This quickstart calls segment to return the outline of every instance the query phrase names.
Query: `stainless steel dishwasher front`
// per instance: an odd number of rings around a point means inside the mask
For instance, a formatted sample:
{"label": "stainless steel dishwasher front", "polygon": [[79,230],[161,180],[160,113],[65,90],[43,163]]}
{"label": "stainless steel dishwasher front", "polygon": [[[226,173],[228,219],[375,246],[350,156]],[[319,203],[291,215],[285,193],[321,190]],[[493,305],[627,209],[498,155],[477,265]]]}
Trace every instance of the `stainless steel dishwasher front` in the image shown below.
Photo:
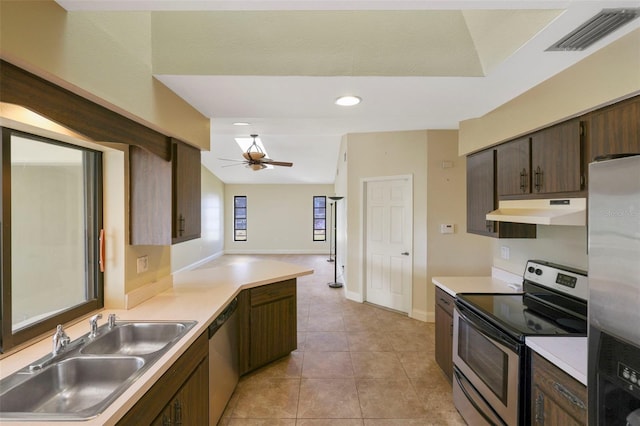
{"label": "stainless steel dishwasher front", "polygon": [[239,377],[238,348],[238,325],[236,309],[237,305],[237,298],[234,298],[221,314],[209,325],[209,425],[216,425],[221,417],[230,398],[238,382]]}

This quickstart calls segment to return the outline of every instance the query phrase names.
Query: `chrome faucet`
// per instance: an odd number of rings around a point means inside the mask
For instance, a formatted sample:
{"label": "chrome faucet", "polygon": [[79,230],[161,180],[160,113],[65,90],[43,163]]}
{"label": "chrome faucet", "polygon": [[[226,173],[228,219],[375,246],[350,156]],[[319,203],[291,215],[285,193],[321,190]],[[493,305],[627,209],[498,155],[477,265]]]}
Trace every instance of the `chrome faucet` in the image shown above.
{"label": "chrome faucet", "polygon": [[102,318],[102,313],[101,315],[100,313],[93,316],[89,319],[90,328],[90,332],[88,336],[90,338],[94,338],[97,336],[98,324],[98,320]]}
{"label": "chrome faucet", "polygon": [[70,338],[63,329],[63,325],[57,325],[56,331],[53,336],[53,346],[52,355],[55,356],[61,353],[65,350],[67,346],[70,342]]}
{"label": "chrome faucet", "polygon": [[116,315],[112,313],[113,314],[109,314],[108,319],[108,328],[111,329],[115,327],[116,325],[116,319],[117,319]]}

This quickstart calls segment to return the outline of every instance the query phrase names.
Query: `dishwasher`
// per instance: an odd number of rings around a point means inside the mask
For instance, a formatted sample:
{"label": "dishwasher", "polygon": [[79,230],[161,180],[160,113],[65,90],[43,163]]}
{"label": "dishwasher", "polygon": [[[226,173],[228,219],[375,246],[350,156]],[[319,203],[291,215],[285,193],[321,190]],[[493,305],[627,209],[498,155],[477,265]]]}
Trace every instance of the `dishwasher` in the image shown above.
{"label": "dishwasher", "polygon": [[209,425],[216,425],[221,417],[230,398],[238,382],[239,377],[238,346],[238,324],[236,312],[238,298],[234,298],[224,310],[211,324],[208,329],[209,341]]}

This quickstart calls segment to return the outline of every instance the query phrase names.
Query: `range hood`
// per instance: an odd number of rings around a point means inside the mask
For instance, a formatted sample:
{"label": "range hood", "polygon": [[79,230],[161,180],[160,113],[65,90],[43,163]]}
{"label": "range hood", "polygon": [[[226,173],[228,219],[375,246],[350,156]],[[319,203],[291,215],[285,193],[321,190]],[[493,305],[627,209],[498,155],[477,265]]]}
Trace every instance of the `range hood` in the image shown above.
{"label": "range hood", "polygon": [[491,212],[486,215],[486,220],[495,221],[547,225],[559,225],[582,226],[586,226],[586,198],[569,198],[567,199],[538,199],[516,200],[503,200],[499,202],[499,208]]}

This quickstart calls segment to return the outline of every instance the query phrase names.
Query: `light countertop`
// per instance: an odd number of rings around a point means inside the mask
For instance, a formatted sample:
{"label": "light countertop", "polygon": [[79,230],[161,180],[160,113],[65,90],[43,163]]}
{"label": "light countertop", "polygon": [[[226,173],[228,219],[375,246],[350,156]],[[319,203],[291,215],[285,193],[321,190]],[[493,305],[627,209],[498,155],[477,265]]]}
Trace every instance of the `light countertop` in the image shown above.
{"label": "light countertop", "polygon": [[453,277],[433,277],[432,282],[437,286],[449,294],[454,297],[459,293],[518,293],[522,292],[521,287],[521,278],[519,282],[514,280],[506,281],[498,277],[482,276],[470,276],[468,277],[457,276]]}
{"label": "light countertop", "polygon": [[562,337],[550,336],[544,337],[528,336],[526,339],[526,345],[568,374],[586,386],[587,384],[587,356],[588,352],[587,337]]}
{"label": "light countertop", "polygon": [[[104,321],[111,312],[116,314],[118,320],[196,320],[197,324],[159,359],[99,416],[91,420],[79,422],[56,422],[57,426],[78,426],[113,425],[132,407],[207,328],[210,323],[241,290],[295,278],[313,273],[312,269],[298,265],[269,260],[239,263],[207,269],[199,269],[177,273],[173,280],[173,287],[129,310],[106,309],[102,311]],[[23,349],[0,360],[0,378],[5,377],[37,360],[51,351],[51,336],[47,337]],[[64,328],[72,341],[90,331],[86,320],[82,321]],[[17,422],[11,421],[11,425],[41,425],[45,422]]]}

